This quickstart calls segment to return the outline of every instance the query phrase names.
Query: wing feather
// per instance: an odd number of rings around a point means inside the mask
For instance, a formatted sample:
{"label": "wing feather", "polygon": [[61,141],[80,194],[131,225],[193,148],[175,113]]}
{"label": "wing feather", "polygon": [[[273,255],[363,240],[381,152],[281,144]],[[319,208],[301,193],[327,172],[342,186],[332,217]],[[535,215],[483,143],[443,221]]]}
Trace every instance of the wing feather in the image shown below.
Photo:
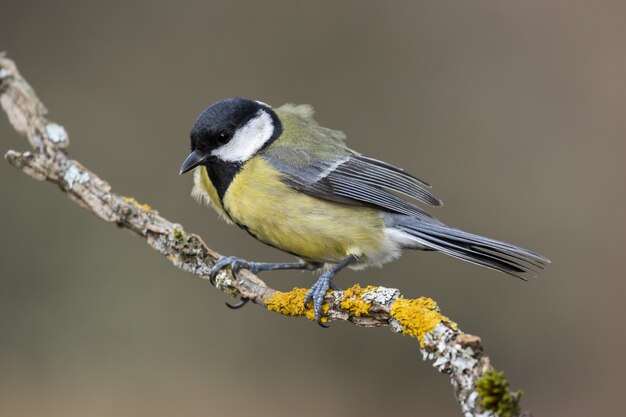
{"label": "wing feather", "polygon": [[377,206],[395,212],[409,215],[420,218],[433,218],[430,214],[418,207],[380,188],[361,181],[337,176],[331,177],[330,174],[328,179],[335,193],[343,197],[351,198],[364,203]]}
{"label": "wing feather", "polygon": [[344,154],[332,160],[309,157],[303,158],[302,149],[292,151],[298,152],[297,164],[288,162],[293,160],[286,153],[290,151],[283,148],[279,152],[266,152],[263,157],[282,173],[286,183],[293,188],[316,197],[344,204],[372,206],[387,211],[404,214],[433,221],[432,216],[424,210],[394,194],[396,192],[437,207],[441,202],[427,189],[428,185],[397,168],[379,161],[356,154]]}
{"label": "wing feather", "polygon": [[350,158],[336,168],[329,176],[339,176],[352,178],[371,185],[384,187],[392,191],[400,193],[433,206],[441,206],[441,201],[433,195],[429,189],[429,185],[398,168],[373,159],[357,155]]}

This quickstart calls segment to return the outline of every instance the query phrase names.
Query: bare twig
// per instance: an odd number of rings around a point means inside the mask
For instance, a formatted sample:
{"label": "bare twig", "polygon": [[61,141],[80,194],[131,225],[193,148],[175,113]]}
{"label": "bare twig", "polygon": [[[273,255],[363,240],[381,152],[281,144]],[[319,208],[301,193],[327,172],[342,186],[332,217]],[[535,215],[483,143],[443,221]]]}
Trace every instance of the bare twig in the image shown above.
{"label": "bare twig", "polygon": [[[160,216],[156,210],[131,198],[113,193],[109,184],[75,160],[69,158],[66,151],[70,141],[63,127],[46,119],[46,110],[24,78],[20,75],[13,61],[0,54],[0,102],[15,130],[27,137],[34,151],[28,152],[7,151],[5,158],[10,164],[37,180],[46,180],[58,185],[72,200],[102,219],[128,229],[145,239],[149,245],[165,256],[177,267],[207,280],[212,264],[221,256],[211,249],[196,235],[185,232],[182,227]],[[457,399],[465,416],[520,416],[519,403],[520,394],[511,392],[503,375],[492,368],[478,337],[462,333],[452,321],[441,314],[435,302],[429,298],[405,299],[396,288],[354,286],[344,291],[334,291],[327,294],[324,309],[327,319],[348,321],[363,327],[388,326],[393,332],[406,334],[418,339],[423,358],[433,361],[433,366],[441,372],[449,376]],[[216,287],[228,295],[243,297],[272,311],[291,316],[301,316],[314,319],[312,309],[302,303],[307,289],[297,288],[289,292],[279,292],[269,287],[255,275],[243,269],[236,279],[227,269],[217,275]]]}

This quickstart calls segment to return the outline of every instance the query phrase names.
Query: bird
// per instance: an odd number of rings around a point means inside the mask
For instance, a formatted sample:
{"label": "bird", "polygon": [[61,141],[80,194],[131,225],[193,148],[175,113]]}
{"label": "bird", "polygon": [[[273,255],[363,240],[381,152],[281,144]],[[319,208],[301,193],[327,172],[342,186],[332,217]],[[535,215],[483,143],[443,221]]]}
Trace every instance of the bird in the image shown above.
{"label": "bird", "polygon": [[[217,260],[209,272],[213,283],[217,273],[228,266],[235,276],[243,267],[256,274],[272,270],[297,270],[322,271],[320,276],[305,296],[304,305],[312,305],[317,323],[324,328],[322,309],[324,297],[328,290],[338,290],[332,279],[344,268],[358,270],[371,266],[380,266],[398,258],[404,249],[435,251],[523,279],[536,275],[551,261],[542,255],[514,245],[447,226],[418,205],[440,206],[442,202],[431,191],[430,185],[396,166],[358,153],[347,146],[345,133],[318,125],[312,106],[287,104],[275,109],[261,101],[235,97],[221,100],[204,109],[195,122],[190,134],[191,151],[180,167],[180,175],[193,170],[193,196],[210,206],[225,220],[236,225],[261,242],[298,258],[297,262],[252,262],[233,256],[224,256]],[[248,300],[243,299],[231,308],[243,306]]]}

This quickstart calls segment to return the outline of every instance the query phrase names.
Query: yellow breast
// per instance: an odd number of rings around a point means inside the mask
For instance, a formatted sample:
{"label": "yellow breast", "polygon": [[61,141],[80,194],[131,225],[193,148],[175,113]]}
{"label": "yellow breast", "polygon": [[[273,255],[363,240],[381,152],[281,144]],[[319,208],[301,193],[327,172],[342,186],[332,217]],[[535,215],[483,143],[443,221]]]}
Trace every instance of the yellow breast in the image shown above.
{"label": "yellow breast", "polygon": [[337,262],[350,255],[362,256],[380,249],[384,236],[384,224],[379,212],[371,208],[345,205],[320,199],[293,190],[280,181],[280,174],[266,161],[259,156],[247,162],[239,173],[235,177],[224,195],[223,204],[219,202],[215,188],[203,179],[213,207],[219,212],[245,228],[261,241],[307,260],[325,262]]}
{"label": "yellow breast", "polygon": [[229,223],[233,223],[225,212],[216,189],[208,176],[207,170],[204,166],[200,166],[194,169],[194,186],[192,190],[192,196],[201,202],[209,205],[215,209],[219,216]]}

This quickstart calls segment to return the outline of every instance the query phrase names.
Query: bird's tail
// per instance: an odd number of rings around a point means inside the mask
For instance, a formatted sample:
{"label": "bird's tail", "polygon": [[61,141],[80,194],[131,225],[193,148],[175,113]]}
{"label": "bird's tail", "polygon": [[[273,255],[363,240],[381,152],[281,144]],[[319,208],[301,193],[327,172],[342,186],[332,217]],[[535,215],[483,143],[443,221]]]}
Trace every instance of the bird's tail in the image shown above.
{"label": "bird's tail", "polygon": [[420,220],[409,216],[397,216],[388,225],[404,234],[404,240],[416,242],[414,248],[430,248],[462,260],[506,273],[525,280],[530,276],[534,276],[550,262],[547,258],[528,250],[503,242],[473,234],[438,223]]}

